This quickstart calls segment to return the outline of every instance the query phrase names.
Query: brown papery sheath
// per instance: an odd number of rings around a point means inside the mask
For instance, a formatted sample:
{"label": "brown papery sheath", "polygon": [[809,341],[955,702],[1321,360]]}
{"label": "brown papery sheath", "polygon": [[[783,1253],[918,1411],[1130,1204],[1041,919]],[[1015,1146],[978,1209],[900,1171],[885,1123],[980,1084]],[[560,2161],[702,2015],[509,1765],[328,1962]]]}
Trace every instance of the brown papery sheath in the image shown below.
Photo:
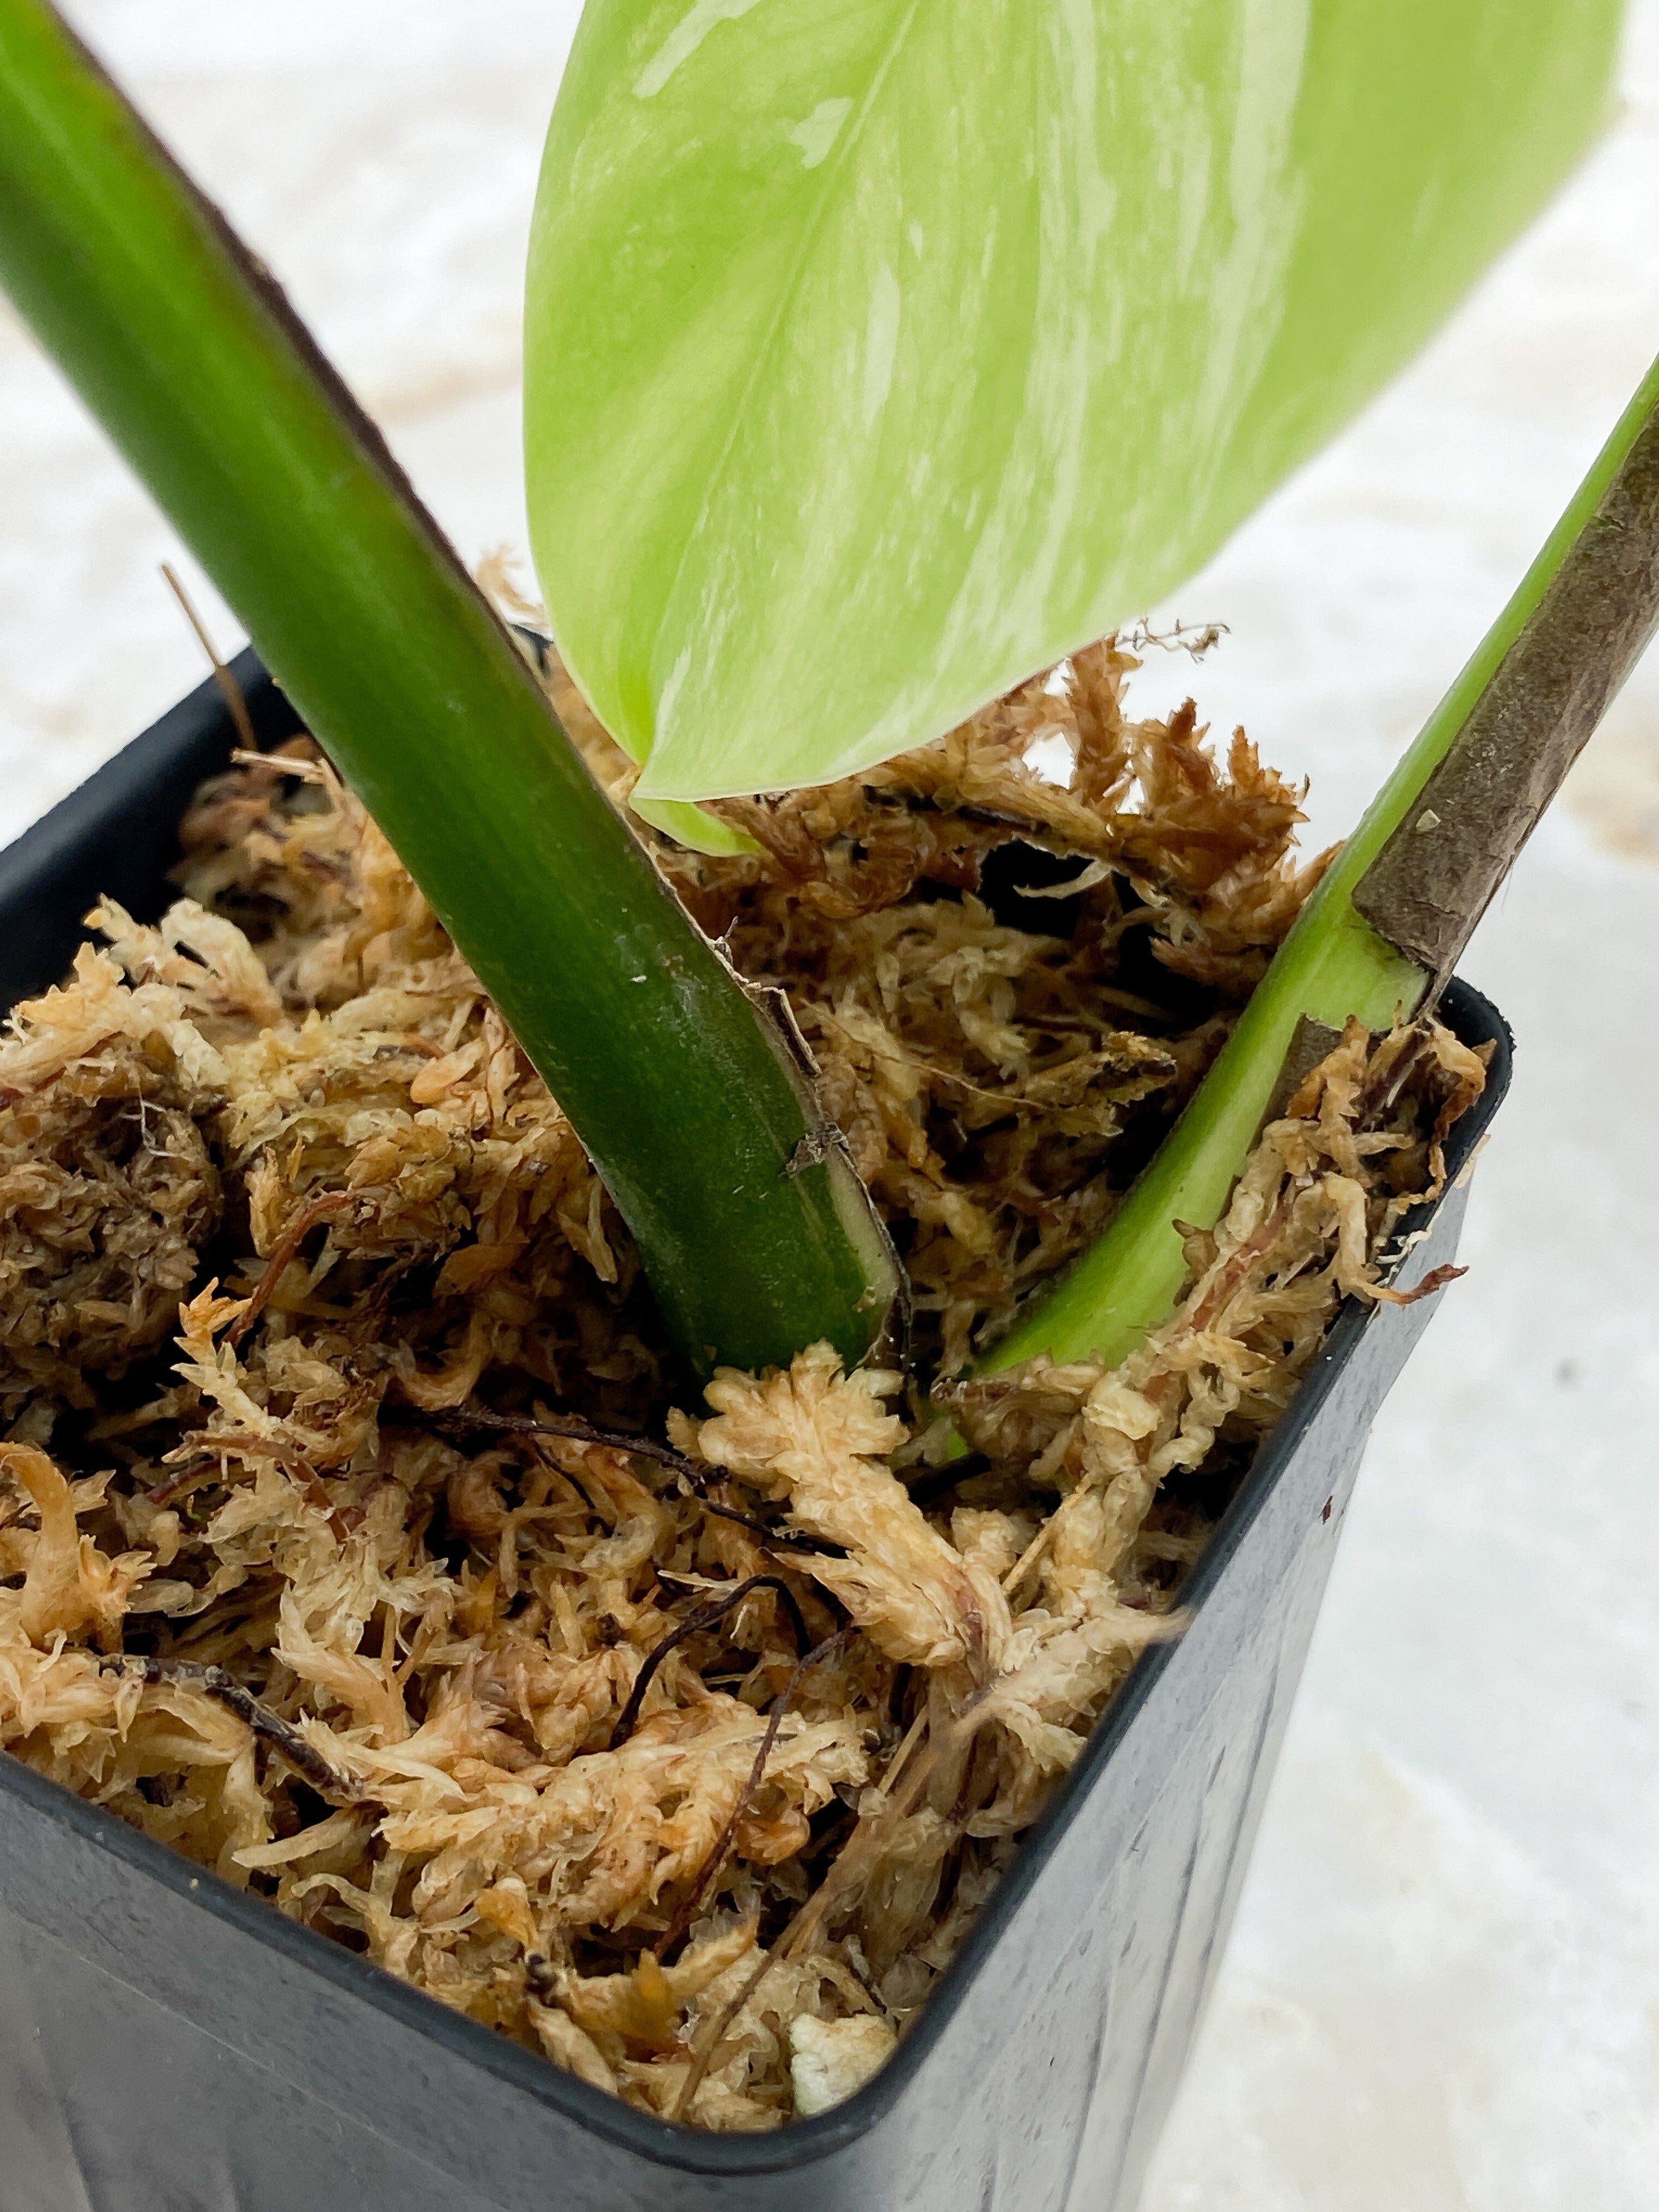
{"label": "brown papery sheath", "polygon": [[1621,469],[1407,818],[1393,834],[1353,892],[1353,906],[1384,938],[1429,972],[1431,998],[1439,992],[1476,925],[1535,824],[1659,626],[1659,416],[1642,430]]}

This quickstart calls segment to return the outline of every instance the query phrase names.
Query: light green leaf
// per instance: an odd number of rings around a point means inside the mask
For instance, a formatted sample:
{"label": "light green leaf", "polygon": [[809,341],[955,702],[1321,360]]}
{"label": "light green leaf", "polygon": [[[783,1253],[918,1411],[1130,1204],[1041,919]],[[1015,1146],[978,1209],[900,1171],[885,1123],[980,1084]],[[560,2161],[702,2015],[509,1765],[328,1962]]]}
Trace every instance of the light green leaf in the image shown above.
{"label": "light green leaf", "polygon": [[1621,14],[1619,0],[589,0],[551,128],[535,221],[527,309],[527,459],[535,556],[561,651],[601,717],[644,768],[641,801],[684,800],[822,781],[932,738],[1018,680],[1164,597],[1406,360],[1556,185],[1605,119]]}

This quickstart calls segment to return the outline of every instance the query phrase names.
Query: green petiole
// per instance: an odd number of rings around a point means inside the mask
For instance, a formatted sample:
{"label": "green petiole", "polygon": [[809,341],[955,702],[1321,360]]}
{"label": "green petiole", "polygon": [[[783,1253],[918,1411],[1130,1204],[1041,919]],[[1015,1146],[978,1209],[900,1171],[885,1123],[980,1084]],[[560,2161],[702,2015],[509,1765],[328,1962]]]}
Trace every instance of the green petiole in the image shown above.
{"label": "green petiole", "polygon": [[[1655,364],[1516,592],[1378,795],[1304,909],[1192,1102],[1100,1239],[1060,1285],[1030,1310],[981,1364],[992,1372],[1044,1352],[1058,1361],[1095,1356],[1115,1364],[1173,1309],[1186,1269],[1176,1221],[1206,1229],[1218,1219],[1263,1120],[1303,1018],[1337,1030],[1352,1017],[1378,1030],[1429,1007],[1505,870],[1650,638],[1659,614],[1659,363]],[[1403,927],[1420,878],[1438,901]]]}
{"label": "green petiole", "polygon": [[844,1157],[821,1144],[811,1090],[771,1023],[680,909],[570,747],[520,653],[363,417],[271,284],[45,0],[0,0],[0,282],[202,562],[307,722],[386,831],[576,1127],[636,1239],[666,1324],[690,1365],[775,1364],[824,1337],[854,1362],[881,1338],[899,1273],[866,1194]]}

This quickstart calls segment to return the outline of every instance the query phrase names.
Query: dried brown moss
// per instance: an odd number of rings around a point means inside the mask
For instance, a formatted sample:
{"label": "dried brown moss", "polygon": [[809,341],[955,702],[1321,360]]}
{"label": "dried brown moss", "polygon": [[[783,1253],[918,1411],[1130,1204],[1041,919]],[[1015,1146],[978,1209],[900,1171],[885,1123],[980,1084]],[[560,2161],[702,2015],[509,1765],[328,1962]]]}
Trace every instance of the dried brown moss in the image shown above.
{"label": "dried brown moss", "polygon": [[[994,704],[940,742],[848,781],[779,799],[720,802],[712,808],[762,847],[755,859],[708,860],[664,848],[663,860],[696,915],[750,977],[785,987],[822,1072],[826,1103],[894,1227],[926,1327],[923,1357],[953,1372],[1006,1322],[1018,1297],[1093,1241],[1126,1182],[1195,1086],[1328,856],[1300,865],[1293,848],[1303,792],[1263,765],[1241,731],[1220,760],[1205,741],[1189,699],[1166,719],[1130,719],[1123,695],[1135,658],[1109,639]],[[1071,860],[1073,877],[1023,902],[1022,927],[1005,927],[980,896],[987,867],[1016,889],[1042,875],[1049,853]],[[635,775],[556,671],[559,708],[612,789],[625,793]],[[1026,758],[1035,747],[1071,759],[1070,785],[1052,782]],[[1048,894],[1073,890],[1075,918]]]}
{"label": "dried brown moss", "polygon": [[191,1088],[146,1054],[143,1042],[129,1037],[88,1064],[64,1069],[43,1113],[27,1093],[0,1107],[0,1402],[15,1406],[38,1390],[57,1391],[78,1406],[93,1403],[89,1375],[121,1376],[135,1358],[161,1346],[175,1325],[178,1300],[196,1276],[198,1253],[218,1225],[221,1182],[210,1151],[191,1111]]}
{"label": "dried brown moss", "polygon": [[[0,1334],[10,1441],[0,1447],[0,1741],[35,1766],[450,2003],[642,2106],[720,2128],[765,2128],[846,2094],[891,2049],[1137,1652],[1174,1626],[1176,1596],[1233,1467],[1280,1414],[1344,1292],[1381,1297],[1375,1259],[1413,1195],[1436,1188],[1443,1127],[1480,1089],[1480,1063],[1433,1026],[1376,1042],[1354,1030],[1263,1137],[1223,1225],[1191,1243],[1182,1310],[1117,1371],[1046,1364],[950,1389],[951,1414],[982,1456],[954,1473],[915,1386],[806,1351],[787,1375],[719,1376],[706,1411],[671,1407],[672,1388],[631,1245],[569,1128],[380,836],[302,743],[210,786],[185,823],[187,895],[156,929],[104,905],[70,985],[21,1011],[0,1060]],[[763,849],[738,861],[659,857],[747,974],[786,988],[858,1158],[906,1251],[943,1373],[1093,1233],[1202,1070],[1308,884],[1289,851],[1298,799],[1237,739],[1224,769],[1200,743],[1188,708],[1163,723],[1125,720],[1127,655],[1109,644],[999,704],[937,747],[832,790],[727,807]],[[1084,868],[1051,933],[1000,921],[982,890],[1024,883],[1042,858],[1014,834]],[[1024,756],[1056,733],[1076,756],[1070,788],[1043,782]],[[626,776],[586,725],[577,732],[613,787]]]}

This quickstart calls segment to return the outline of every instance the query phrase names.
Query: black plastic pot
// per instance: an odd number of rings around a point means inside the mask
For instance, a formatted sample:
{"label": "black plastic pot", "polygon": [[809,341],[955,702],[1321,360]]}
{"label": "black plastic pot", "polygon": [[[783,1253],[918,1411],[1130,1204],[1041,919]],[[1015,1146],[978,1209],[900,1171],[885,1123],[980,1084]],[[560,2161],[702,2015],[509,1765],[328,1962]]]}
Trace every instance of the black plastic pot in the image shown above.
{"label": "black plastic pot", "polygon": [[[1345,1311],[1285,1422],[1261,1453],[1188,1588],[1194,1623],[1182,1640],[1146,1653],[891,2064],[860,2094],[829,2114],[767,2136],[710,2138],[632,2112],[233,1889],[8,1758],[0,1758],[0,2212],[1129,2212],[1184,2063],[1228,1926],[1360,1455],[1376,1412],[1433,1308]],[[109,890],[143,919],[162,911],[176,823],[194,783],[225,763],[234,739],[218,692],[204,684],[0,858],[0,1005],[58,977],[93,897]],[[1509,1032],[1486,1000],[1456,984],[1445,1013],[1468,1042],[1496,1044],[1487,1095],[1454,1134],[1454,1173],[1468,1160],[1508,1083]],[[1464,1199],[1454,1183],[1404,1270],[1411,1280],[1452,1255]],[[294,729],[293,714],[249,653],[236,666],[264,743]]]}

